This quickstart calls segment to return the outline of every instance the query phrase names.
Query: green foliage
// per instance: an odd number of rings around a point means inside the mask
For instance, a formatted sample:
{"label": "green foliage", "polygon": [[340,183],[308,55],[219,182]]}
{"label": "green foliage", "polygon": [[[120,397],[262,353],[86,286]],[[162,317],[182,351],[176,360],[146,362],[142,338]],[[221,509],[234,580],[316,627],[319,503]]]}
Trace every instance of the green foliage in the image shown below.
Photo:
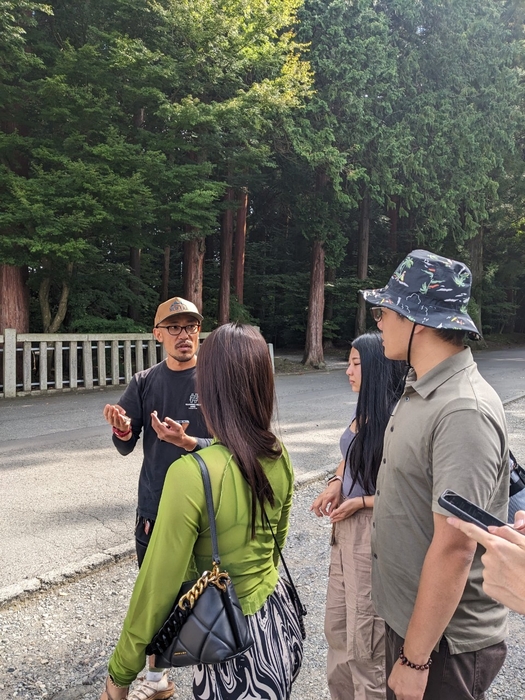
{"label": "green foliage", "polygon": [[90,333],[94,334],[107,333],[146,333],[151,332],[151,329],[135,322],[129,318],[124,318],[118,315],[113,319],[108,319],[86,315],[70,324],[70,331],[77,333]]}
{"label": "green foliage", "polygon": [[485,0],[474,3],[463,0],[453,0],[446,7],[437,2],[414,4],[409,9],[410,21],[403,23],[398,22],[398,45],[403,49],[400,73],[404,86],[405,108],[401,122],[406,132],[412,135],[411,149],[402,166],[402,195],[407,211],[417,209],[417,228],[420,239],[429,247],[439,247],[447,236],[453,237],[456,248],[477,233],[480,226],[487,220],[501,180],[505,178],[504,162],[515,146],[519,89],[515,60],[518,44],[510,40],[510,29],[503,20],[506,5]]}
{"label": "green foliage", "polygon": [[[51,293],[59,293],[72,263],[82,276],[94,260],[121,275],[118,267],[127,260],[129,246],[139,249],[175,244],[188,237],[209,235],[215,230],[227,177],[269,160],[267,137],[275,119],[300,103],[310,84],[309,66],[300,58],[301,49],[291,29],[300,0],[228,0],[149,0],[145,2],[57,0],[49,8],[39,3],[14,0],[0,23],[0,32],[11,60],[4,62],[11,89],[3,95],[13,123],[0,137],[0,186],[4,194],[0,211],[0,263],[30,266],[34,284],[44,276],[51,278]],[[135,303],[150,311],[150,304],[142,304],[141,284],[130,278]],[[150,290],[159,286],[158,268],[148,282]],[[121,295],[119,311],[125,310],[126,295]],[[24,72],[16,63],[24,57]]]}
{"label": "green foliage", "polygon": [[[27,0],[0,0],[0,102],[3,114],[0,137],[0,264],[29,266],[33,328],[40,328],[36,293],[49,280],[51,310],[56,311],[65,281],[71,288],[63,329],[124,332],[148,327],[159,299],[164,248],[171,246],[170,294],[182,294],[182,250],[185,239],[207,237],[204,306],[208,331],[216,324],[220,263],[220,220],[226,188],[248,187],[250,197],[243,306],[232,297],[231,317],[260,325],[269,342],[302,346],[306,329],[311,241],[323,241],[327,268],[325,338],[346,344],[353,336],[358,288],[356,269],[363,200],[370,203],[370,238],[367,286],[383,285],[403,255],[417,245],[468,260],[471,240],[483,231],[483,290],[478,302],[484,331],[525,332],[525,269],[523,136],[523,7],[514,1],[468,0],[199,0],[55,0],[47,5]],[[130,252],[141,250],[140,273],[132,269]]]}
{"label": "green foliage", "polygon": [[28,28],[34,26],[36,22],[35,17],[36,13],[51,14],[52,10],[49,4],[28,0],[0,0],[0,106],[9,114],[13,99],[17,93],[14,83],[15,78],[22,76],[33,67],[40,66],[39,59],[26,51],[26,36]]}
{"label": "green foliage", "polygon": [[[332,309],[332,318],[330,322],[331,336],[326,335],[326,337],[341,342],[346,346],[355,336],[355,324],[359,291],[363,286],[363,281],[358,279],[355,275],[337,277],[334,282],[328,298]],[[382,286],[386,283],[385,273],[389,277],[392,269],[380,271],[379,277],[372,269],[371,274],[366,283],[366,288],[374,288]],[[369,315],[367,319],[368,328],[375,329],[376,325]]]}
{"label": "green foliage", "polygon": [[258,326],[258,319],[254,318],[247,307],[239,302],[235,295],[232,295],[230,302],[230,319],[232,322],[236,322],[248,324]]}

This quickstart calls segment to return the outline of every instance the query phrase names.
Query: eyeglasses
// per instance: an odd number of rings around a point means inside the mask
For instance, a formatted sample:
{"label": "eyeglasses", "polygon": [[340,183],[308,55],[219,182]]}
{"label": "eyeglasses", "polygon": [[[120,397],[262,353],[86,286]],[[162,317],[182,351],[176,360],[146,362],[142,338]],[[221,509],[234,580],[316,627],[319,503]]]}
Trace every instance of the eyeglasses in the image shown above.
{"label": "eyeglasses", "polygon": [[189,335],[193,335],[197,333],[200,329],[200,324],[195,323],[183,326],[177,325],[159,326],[161,325],[156,326],[157,328],[166,329],[171,336],[179,336],[183,330]]}
{"label": "eyeglasses", "polygon": [[375,322],[379,322],[382,318],[383,312],[383,308],[381,307],[372,307],[370,310],[372,317]]}

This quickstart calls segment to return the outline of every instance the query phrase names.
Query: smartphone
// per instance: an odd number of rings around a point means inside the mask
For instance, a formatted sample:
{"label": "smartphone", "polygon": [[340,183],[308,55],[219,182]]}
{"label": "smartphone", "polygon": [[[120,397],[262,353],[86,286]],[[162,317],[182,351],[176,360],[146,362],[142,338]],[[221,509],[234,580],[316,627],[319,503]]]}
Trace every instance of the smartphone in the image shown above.
{"label": "smartphone", "polygon": [[182,419],[178,420],[174,420],[174,422],[180,425],[190,424],[189,423],[190,421],[186,419]]}
{"label": "smartphone", "polygon": [[439,505],[454,515],[465,521],[476,525],[487,531],[489,526],[503,526],[507,524],[458,494],[451,490],[445,490],[438,499]]}

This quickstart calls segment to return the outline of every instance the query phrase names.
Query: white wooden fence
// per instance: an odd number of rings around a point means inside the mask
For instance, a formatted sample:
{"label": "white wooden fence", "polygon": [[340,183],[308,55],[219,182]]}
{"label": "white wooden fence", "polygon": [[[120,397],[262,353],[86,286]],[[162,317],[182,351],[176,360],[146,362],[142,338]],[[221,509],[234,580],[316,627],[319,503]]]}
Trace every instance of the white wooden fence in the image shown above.
{"label": "white wooden fence", "polygon": [[[6,329],[0,337],[0,397],[7,398],[34,393],[98,388],[128,384],[134,373],[152,366],[165,357],[164,348],[149,334],[18,334],[14,329]],[[273,346],[269,345],[269,349],[273,365]],[[206,338],[209,333],[200,333],[200,339]]]}
{"label": "white wooden fence", "polygon": [[6,398],[30,393],[79,389],[88,389],[129,383],[134,373],[158,363],[164,356],[162,347],[151,334],[18,334],[12,329],[6,329],[0,339],[0,396]]}

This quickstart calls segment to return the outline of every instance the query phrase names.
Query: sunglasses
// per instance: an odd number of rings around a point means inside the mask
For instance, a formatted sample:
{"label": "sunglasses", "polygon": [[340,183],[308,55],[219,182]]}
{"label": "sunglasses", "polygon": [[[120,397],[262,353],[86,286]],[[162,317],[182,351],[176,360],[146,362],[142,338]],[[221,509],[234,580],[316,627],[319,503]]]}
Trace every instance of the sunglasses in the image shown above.
{"label": "sunglasses", "polygon": [[375,322],[379,322],[382,318],[383,312],[383,308],[381,307],[372,307],[370,310],[372,317]]}

